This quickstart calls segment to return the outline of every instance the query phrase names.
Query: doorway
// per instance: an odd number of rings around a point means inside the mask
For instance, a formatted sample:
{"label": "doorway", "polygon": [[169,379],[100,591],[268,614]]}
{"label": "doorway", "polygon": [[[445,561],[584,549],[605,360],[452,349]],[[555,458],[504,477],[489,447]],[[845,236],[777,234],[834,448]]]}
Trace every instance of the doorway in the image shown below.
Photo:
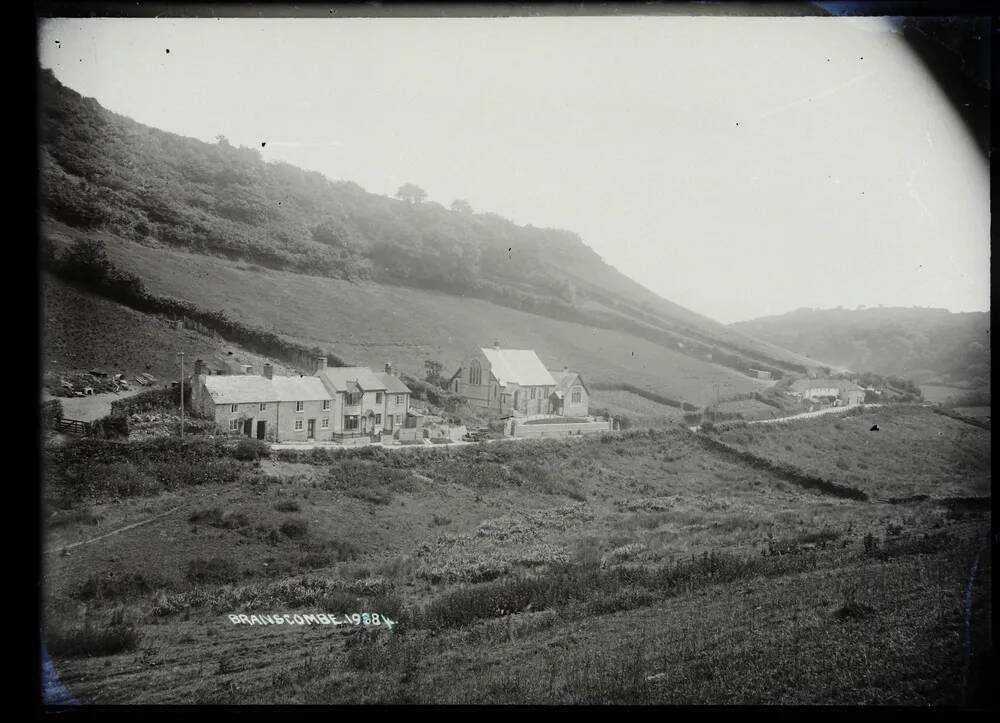
{"label": "doorway", "polygon": [[315,439],[315,419],[308,419],[307,422],[307,439]]}
{"label": "doorway", "polygon": [[266,421],[257,421],[257,440],[264,440],[266,433]]}
{"label": "doorway", "polygon": [[252,437],[252,420],[248,419],[244,421],[243,430],[243,434],[248,437]]}

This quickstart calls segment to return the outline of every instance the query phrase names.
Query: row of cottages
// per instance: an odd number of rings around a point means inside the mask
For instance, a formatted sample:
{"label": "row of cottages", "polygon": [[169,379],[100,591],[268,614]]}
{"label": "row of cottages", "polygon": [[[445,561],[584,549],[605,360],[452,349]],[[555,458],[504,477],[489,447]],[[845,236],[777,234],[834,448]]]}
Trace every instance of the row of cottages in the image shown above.
{"label": "row of cottages", "polygon": [[789,386],[789,393],[806,401],[825,402],[839,406],[844,405],[849,406],[864,403],[865,393],[860,386],[847,380],[829,379],[798,379]]}
{"label": "row of cottages", "polygon": [[548,371],[533,350],[515,349],[502,349],[496,341],[492,347],[476,349],[466,357],[449,381],[449,389],[465,397],[470,405],[494,409],[505,415],[529,416],[550,414],[585,417],[589,409],[589,391],[578,373],[565,368],[559,372]]}
{"label": "row of cottages", "polygon": [[327,367],[325,358],[319,357],[313,375],[274,376],[272,364],[264,363],[262,375],[211,375],[200,360],[196,361],[192,384],[192,406],[206,416],[213,419],[221,430],[272,442],[331,441],[365,437],[382,440],[383,435],[397,436],[398,430],[416,425],[420,416],[410,413],[410,391],[393,372],[391,365],[387,364],[383,373],[376,373],[365,367]]}

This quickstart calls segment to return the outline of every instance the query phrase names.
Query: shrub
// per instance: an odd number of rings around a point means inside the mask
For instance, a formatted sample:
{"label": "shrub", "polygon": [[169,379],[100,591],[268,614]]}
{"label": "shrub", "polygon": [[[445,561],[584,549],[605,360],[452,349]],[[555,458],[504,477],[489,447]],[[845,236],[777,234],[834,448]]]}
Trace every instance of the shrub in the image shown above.
{"label": "shrub", "polygon": [[41,420],[43,429],[49,430],[54,429],[64,416],[62,402],[58,399],[52,399],[42,403],[41,412]]}
{"label": "shrub", "polygon": [[63,627],[59,626],[49,626],[46,636],[47,649],[51,655],[69,657],[102,656],[136,649],[141,635],[132,625],[111,623],[100,629],[89,622],[80,626]]}
{"label": "shrub", "polygon": [[282,500],[274,504],[274,509],[280,512],[300,512],[300,505],[295,500]]}
{"label": "shrub", "polygon": [[241,576],[237,564],[231,560],[219,558],[208,559],[198,558],[189,562],[186,576],[189,581],[200,584],[213,583],[228,583],[237,581]]}
{"label": "shrub", "polygon": [[232,455],[235,459],[243,461],[253,461],[270,456],[270,446],[265,442],[260,440],[247,438],[241,438],[233,448]]}
{"label": "shrub", "polygon": [[95,574],[87,578],[76,590],[74,596],[79,600],[108,599],[115,600],[142,595],[146,595],[157,589],[167,586],[166,582],[154,573],[130,572],[119,575],[110,572],[101,575]]}
{"label": "shrub", "polygon": [[281,524],[279,528],[280,532],[289,538],[294,539],[300,538],[306,535],[308,528],[308,521],[296,519],[287,521]]}

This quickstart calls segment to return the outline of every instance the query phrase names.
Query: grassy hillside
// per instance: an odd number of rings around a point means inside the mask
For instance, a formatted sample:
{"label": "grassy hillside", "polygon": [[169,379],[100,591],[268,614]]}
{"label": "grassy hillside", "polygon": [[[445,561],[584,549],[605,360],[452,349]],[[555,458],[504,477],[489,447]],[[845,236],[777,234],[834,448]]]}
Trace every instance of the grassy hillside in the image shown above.
{"label": "grassy hillside", "polygon": [[124,373],[128,380],[145,371],[162,380],[176,379],[179,373],[178,351],[185,351],[189,373],[194,359],[232,352],[234,362],[254,365],[259,371],[265,361],[272,361],[278,374],[290,372],[285,366],[223,341],[188,329],[177,330],[175,323],[136,311],[80,289],[50,274],[42,276],[42,369],[55,375],[86,372],[95,367],[113,373]]}
{"label": "grassy hillside", "polygon": [[367,280],[393,287],[424,288],[461,297],[474,297],[532,313],[632,334],[703,360],[711,353],[715,362],[743,370],[750,366],[800,372],[812,362],[769,344],[760,342],[654,295],[608,266],[572,232],[516,225],[496,215],[448,209],[433,202],[412,202],[371,194],[350,182],[336,182],[285,164],[264,162],[257,149],[232,147],[224,138],[214,145],[160,131],[108,111],[60,84],[47,69],[39,75],[42,215],[77,230],[106,232],[133,242],[156,243],[199,254],[342,281]]}
{"label": "grassy hillside", "polygon": [[[719,435],[723,441],[772,460],[791,463],[807,472],[842,482],[881,498],[902,497],[925,493],[946,496],[991,496],[990,432],[917,407],[888,407],[845,416],[833,421],[821,418],[806,419],[784,424],[746,426],[730,429]],[[873,425],[879,426],[878,432],[870,430]]]}
{"label": "grassy hillside", "polygon": [[879,308],[851,310],[840,309],[826,310],[801,309],[791,313],[732,324],[733,328],[810,356],[824,359],[857,372],[866,372],[910,378],[918,384],[939,383],[984,389],[989,387],[990,365],[990,316],[988,312],[954,314],[942,309],[904,308]]}
{"label": "grassy hillside", "polygon": [[[480,299],[455,297],[441,292],[305,275],[166,248],[141,245],[102,234],[113,265],[141,277],[150,293],[184,299],[203,309],[224,312],[228,317],[252,326],[265,328],[304,346],[330,348],[340,357],[359,364],[380,367],[387,359],[404,373],[423,378],[425,359],[439,360],[449,376],[469,350],[499,340],[504,346],[534,349],[549,368],[573,367],[592,382],[628,380],[671,397],[701,405],[714,395],[716,383],[734,393],[765,389],[769,385],[733,370],[621,332],[526,313]],[[49,232],[56,245],[65,243],[77,233],[63,227]]]}
{"label": "grassy hillside", "polygon": [[[829,446],[852,445],[856,459],[880,473],[879,489],[926,495],[900,503],[846,498],[803,488],[766,468],[751,469],[681,430],[590,439],[508,442],[457,449],[282,453],[262,460],[202,441],[129,443],[77,443],[46,451],[45,634],[63,683],[84,702],[563,702],[984,704],[990,648],[989,507],[954,500],[983,494],[980,477],[956,474],[945,483],[896,464],[948,420],[923,410],[879,411],[886,430],[878,446],[858,444],[853,431],[821,419]],[[393,630],[323,626],[234,626],[227,614],[367,612],[386,613],[399,623]],[[964,591],[978,551],[978,576],[972,586],[973,659],[963,688]],[[979,435],[963,445],[968,465],[989,468],[989,437]],[[807,460],[812,443],[785,426],[791,447]],[[141,521],[149,523],[97,540],[104,533]]]}

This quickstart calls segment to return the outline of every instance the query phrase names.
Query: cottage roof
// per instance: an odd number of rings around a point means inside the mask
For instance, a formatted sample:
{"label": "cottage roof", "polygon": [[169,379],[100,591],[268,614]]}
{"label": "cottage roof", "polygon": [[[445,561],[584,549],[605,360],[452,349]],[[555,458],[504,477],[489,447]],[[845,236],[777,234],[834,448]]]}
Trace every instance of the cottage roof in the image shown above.
{"label": "cottage roof", "polygon": [[401,394],[407,394],[412,391],[397,377],[391,374],[385,373],[376,373],[376,375],[382,382],[385,386],[386,391],[390,393]]}
{"label": "cottage roof", "polygon": [[328,400],[332,398],[319,377],[309,376],[294,377],[290,376],[275,376],[271,381],[279,401],[307,401]]}
{"label": "cottage roof", "polygon": [[573,385],[579,385],[587,389],[586,385],[582,378],[578,372],[568,370],[560,371],[549,371],[554,379],[558,388],[564,391],[568,391]]}
{"label": "cottage roof", "polygon": [[493,375],[501,385],[513,383],[523,386],[555,386],[556,382],[537,356],[533,350],[525,350],[486,348],[482,348],[482,352],[490,363]]}
{"label": "cottage roof", "polygon": [[798,379],[789,386],[793,391],[802,392],[811,390],[828,389],[836,389],[840,391],[861,391],[861,387],[854,383],[848,380],[834,379]]}
{"label": "cottage roof", "polygon": [[271,379],[250,374],[221,375],[205,377],[205,388],[215,404],[242,404],[262,402],[308,402],[331,398],[322,382],[315,377],[275,377]]}
{"label": "cottage roof", "polygon": [[363,391],[381,391],[386,389],[386,385],[376,374],[366,367],[327,367],[319,371],[318,376],[324,379],[337,391],[348,391],[348,383],[354,381]]}

